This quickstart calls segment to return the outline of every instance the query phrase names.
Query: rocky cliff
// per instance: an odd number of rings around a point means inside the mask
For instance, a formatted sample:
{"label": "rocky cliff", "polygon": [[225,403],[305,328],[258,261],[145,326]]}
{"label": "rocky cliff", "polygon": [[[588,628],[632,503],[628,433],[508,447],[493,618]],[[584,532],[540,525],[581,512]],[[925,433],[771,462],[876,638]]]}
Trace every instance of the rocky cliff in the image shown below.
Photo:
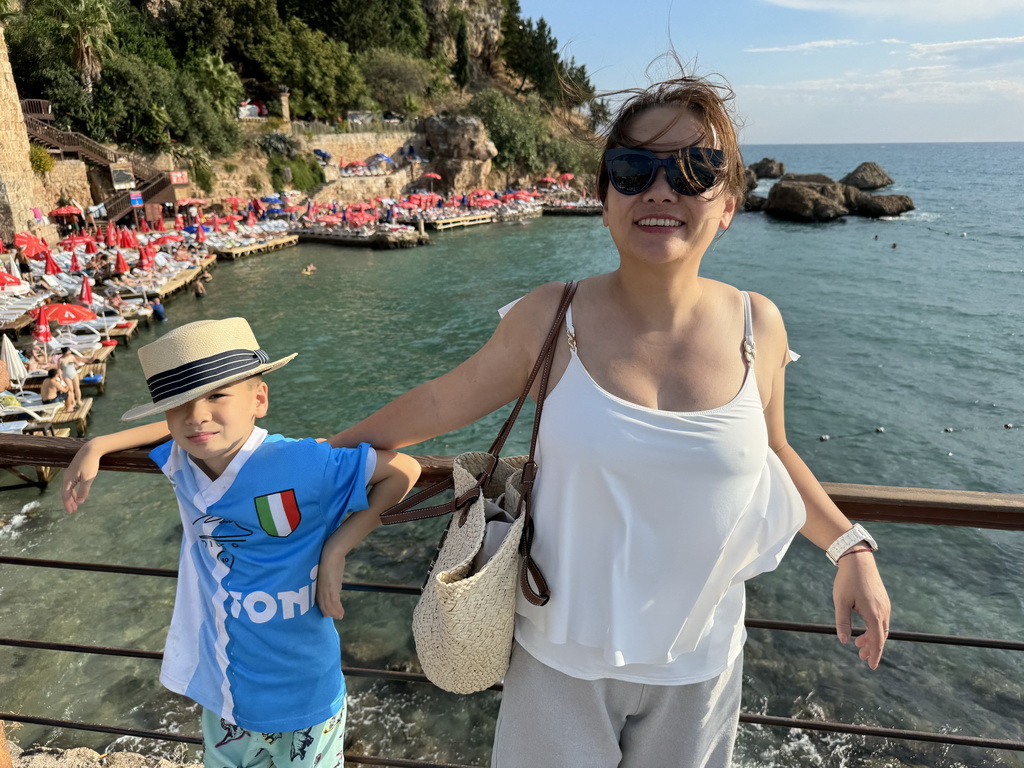
{"label": "rocky cliff", "polygon": [[450,61],[455,59],[455,46],[454,11],[461,12],[466,21],[469,52],[473,64],[477,69],[474,74],[481,72],[491,75],[495,74],[499,60],[500,28],[504,7],[501,0],[422,0],[422,5],[426,13],[430,30],[429,49],[435,53],[444,53]]}

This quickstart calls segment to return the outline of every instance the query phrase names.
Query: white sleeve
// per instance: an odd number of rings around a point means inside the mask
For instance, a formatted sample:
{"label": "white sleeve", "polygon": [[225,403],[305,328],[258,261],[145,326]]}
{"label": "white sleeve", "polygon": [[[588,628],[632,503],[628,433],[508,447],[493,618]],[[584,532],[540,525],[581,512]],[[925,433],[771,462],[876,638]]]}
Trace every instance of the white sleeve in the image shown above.
{"label": "white sleeve", "polygon": [[376,451],[372,448],[367,451],[366,455],[365,478],[364,484],[369,485],[371,479],[374,473],[376,467],[377,459]]}
{"label": "white sleeve", "polygon": [[502,318],[524,297],[520,297],[498,309],[498,315]]}

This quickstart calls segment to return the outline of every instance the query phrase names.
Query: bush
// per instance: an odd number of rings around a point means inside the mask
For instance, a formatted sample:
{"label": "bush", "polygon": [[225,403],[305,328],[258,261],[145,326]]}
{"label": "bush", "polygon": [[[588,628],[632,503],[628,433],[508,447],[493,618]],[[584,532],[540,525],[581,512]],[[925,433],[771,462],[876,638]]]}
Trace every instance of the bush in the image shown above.
{"label": "bush", "polygon": [[29,143],[29,157],[31,166],[34,172],[41,174],[49,173],[55,166],[56,162],[52,155],[43,147],[34,143]]}
{"label": "bush", "polygon": [[284,169],[288,167],[291,171],[291,177],[290,185],[294,188],[307,193],[324,182],[323,173],[319,164],[312,155],[300,155],[288,158],[280,154],[270,155],[267,166],[273,188],[277,190],[285,188],[289,183],[285,178]]}
{"label": "bush", "polygon": [[256,142],[260,150],[269,157],[282,156],[288,158],[293,158],[299,153],[299,144],[297,140],[290,136],[279,132],[272,132],[259,137]]}

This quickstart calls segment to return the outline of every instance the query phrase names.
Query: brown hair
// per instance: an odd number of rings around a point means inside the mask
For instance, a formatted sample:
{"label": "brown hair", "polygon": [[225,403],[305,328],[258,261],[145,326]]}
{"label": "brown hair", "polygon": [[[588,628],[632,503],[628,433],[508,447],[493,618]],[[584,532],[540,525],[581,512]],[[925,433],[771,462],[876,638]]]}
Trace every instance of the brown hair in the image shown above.
{"label": "brown hair", "polygon": [[[604,144],[597,177],[599,200],[605,201],[609,184],[603,153],[612,148],[639,146],[640,140],[628,134],[628,127],[633,118],[650,108],[666,106],[678,108],[680,118],[686,113],[698,119],[700,126],[696,146],[705,145],[723,149],[725,161],[719,177],[722,186],[720,193],[742,200],[746,189],[745,169],[738,143],[732,108],[734,93],[725,81],[717,82],[707,77],[683,75],[642,88],[628,89],[603,95],[606,97],[627,97],[617,110],[607,130],[603,132]],[[682,163],[683,171],[688,171],[687,165]],[[644,137],[645,142],[652,137]]]}

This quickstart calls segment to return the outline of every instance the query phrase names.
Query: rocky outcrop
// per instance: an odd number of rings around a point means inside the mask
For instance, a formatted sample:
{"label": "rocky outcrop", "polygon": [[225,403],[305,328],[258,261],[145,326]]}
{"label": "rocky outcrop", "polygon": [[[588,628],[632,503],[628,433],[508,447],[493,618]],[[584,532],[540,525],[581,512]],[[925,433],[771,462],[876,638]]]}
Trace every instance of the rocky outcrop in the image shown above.
{"label": "rocky outcrop", "polygon": [[745,172],[746,187],[747,193],[756,188],[758,181],[758,177],[754,171],[750,168],[747,168]]}
{"label": "rocky outcrop", "polygon": [[756,178],[779,178],[785,173],[784,164],[771,158],[763,158],[763,159],[747,167],[756,175]]}
{"label": "rocky outcrop", "polygon": [[491,170],[491,161],[497,154],[497,148],[489,139],[482,121],[478,117],[464,116],[445,116],[435,115],[425,119],[424,128],[428,144],[433,152],[432,167],[443,178],[435,187],[436,191],[442,188],[447,191],[472,189],[483,185]]}
{"label": "rocky outcrop", "polygon": [[468,47],[472,66],[477,70],[490,75],[496,74],[500,60],[501,22],[505,4],[499,0],[421,0],[427,17],[429,28],[429,48],[434,53],[442,53],[452,62],[455,58],[455,31],[452,22],[452,11],[460,12],[466,20]]}
{"label": "rocky outcrop", "polygon": [[759,212],[764,210],[767,200],[764,196],[748,194],[745,198],[743,206],[744,210],[750,212]]}
{"label": "rocky outcrop", "polygon": [[828,176],[823,174],[798,174],[786,173],[780,179],[780,181],[788,181],[804,183],[829,184],[835,184],[835,180]]}
{"label": "rocky outcrop", "polygon": [[827,178],[813,175],[809,178],[823,178],[827,181],[806,181],[795,178],[785,177],[775,184],[770,191],[763,209],[767,214],[775,218],[794,221],[809,222],[829,221],[847,215],[855,215],[869,217],[891,216],[915,209],[912,200],[904,195],[879,196],[867,194],[853,186],[835,182]]}
{"label": "rocky outcrop", "polygon": [[840,180],[840,183],[850,185],[862,190],[872,190],[891,185],[893,181],[881,167],[873,162],[863,162],[855,170]]}

